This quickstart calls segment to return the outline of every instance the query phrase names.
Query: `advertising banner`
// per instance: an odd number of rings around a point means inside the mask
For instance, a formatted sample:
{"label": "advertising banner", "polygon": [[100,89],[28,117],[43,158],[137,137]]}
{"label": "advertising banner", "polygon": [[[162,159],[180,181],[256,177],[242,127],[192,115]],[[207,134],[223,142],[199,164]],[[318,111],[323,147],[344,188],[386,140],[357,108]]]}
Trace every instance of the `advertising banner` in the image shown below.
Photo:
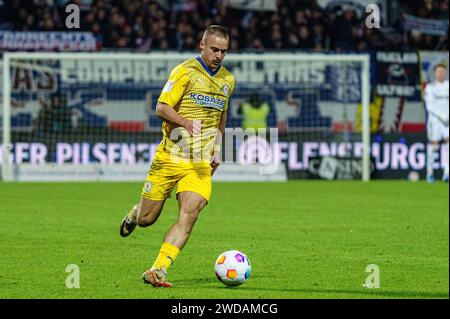
{"label": "advertising banner", "polygon": [[376,52],[376,88],[379,95],[385,97],[401,97],[410,100],[421,100],[421,94],[419,60],[419,55],[415,52]]}
{"label": "advertising banner", "polygon": [[0,31],[0,51],[56,51],[60,52],[67,51],[97,51],[97,40],[91,32],[29,32],[7,31]]}
{"label": "advertising banner", "polygon": [[428,19],[422,18],[406,14],[403,14],[403,25],[406,31],[417,31],[423,34],[431,35],[436,36],[443,36],[447,35],[449,23],[448,20]]}
{"label": "advertising banner", "polygon": [[[285,169],[288,178],[297,179],[319,178],[324,179],[360,179],[362,170],[361,158],[362,154],[362,142],[337,141],[330,138],[322,140],[309,139],[288,134],[279,137],[278,141],[272,142],[268,141],[262,145],[259,138],[257,148],[247,144],[245,148],[238,144],[231,150],[236,154],[231,161],[227,161],[227,156],[223,158],[224,163],[230,166],[228,173],[222,176],[222,180],[233,179],[242,174],[242,180],[266,180],[282,178]],[[150,143],[110,143],[100,142],[92,143],[86,142],[64,143],[60,142],[53,145],[37,142],[26,142],[14,143],[10,149],[11,159],[13,163],[39,167],[58,167],[67,164],[78,166],[85,166],[138,167],[143,166],[147,167],[152,160],[158,144],[156,140]],[[424,134],[386,134],[382,136],[375,136],[371,146],[371,157],[372,161],[371,174],[373,179],[390,179],[405,178],[412,172],[416,172],[421,176],[425,176],[427,140]],[[447,160],[445,156],[445,146],[442,145],[435,159],[434,168],[438,170],[443,169]],[[265,174],[260,170],[256,169],[257,165],[270,165],[274,168],[269,174]],[[269,153],[270,163],[260,157],[255,156],[249,152]],[[130,175],[136,176],[131,169]],[[127,175],[123,172],[122,177]]]}
{"label": "advertising banner", "polygon": [[275,0],[228,0],[226,3],[227,6],[231,8],[243,10],[256,11],[272,11],[274,12],[278,10],[277,7],[277,1]]}

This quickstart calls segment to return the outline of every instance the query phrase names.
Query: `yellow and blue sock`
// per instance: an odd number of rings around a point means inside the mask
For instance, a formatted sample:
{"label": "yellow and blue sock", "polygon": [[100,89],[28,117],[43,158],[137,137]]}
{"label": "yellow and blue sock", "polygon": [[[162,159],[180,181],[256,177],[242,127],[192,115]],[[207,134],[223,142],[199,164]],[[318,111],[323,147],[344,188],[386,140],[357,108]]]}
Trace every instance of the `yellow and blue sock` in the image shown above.
{"label": "yellow and blue sock", "polygon": [[161,247],[160,250],[159,254],[152,267],[153,269],[157,268],[161,268],[163,267],[167,270],[175,261],[179,253],[180,253],[180,249],[176,246],[167,242],[164,242]]}

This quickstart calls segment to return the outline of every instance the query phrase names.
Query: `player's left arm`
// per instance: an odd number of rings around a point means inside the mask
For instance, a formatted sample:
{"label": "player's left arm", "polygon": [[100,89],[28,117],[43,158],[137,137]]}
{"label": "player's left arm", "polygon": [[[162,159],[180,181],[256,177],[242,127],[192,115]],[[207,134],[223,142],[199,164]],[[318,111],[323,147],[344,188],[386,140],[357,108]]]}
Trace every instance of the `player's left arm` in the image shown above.
{"label": "player's left arm", "polygon": [[217,169],[220,164],[221,158],[221,152],[222,138],[224,134],[227,118],[227,110],[226,110],[222,112],[215,141],[213,148],[213,154],[212,156],[210,166],[211,164],[211,175],[213,175]]}

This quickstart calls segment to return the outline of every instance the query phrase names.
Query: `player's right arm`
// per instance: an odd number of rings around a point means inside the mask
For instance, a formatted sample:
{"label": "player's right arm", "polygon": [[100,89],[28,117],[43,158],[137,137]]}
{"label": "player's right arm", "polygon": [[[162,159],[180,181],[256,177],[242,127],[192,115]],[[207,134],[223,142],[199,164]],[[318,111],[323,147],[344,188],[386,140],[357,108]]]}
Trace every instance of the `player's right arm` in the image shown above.
{"label": "player's right arm", "polygon": [[448,118],[447,118],[442,114],[441,114],[440,110],[435,107],[437,103],[436,99],[434,98],[433,91],[434,87],[433,87],[430,82],[425,88],[424,101],[425,99],[425,107],[428,113],[431,114],[446,125],[448,125]]}
{"label": "player's right arm", "polygon": [[428,113],[438,118],[439,118],[438,114],[436,114],[436,113],[433,106],[435,102],[434,99],[432,91],[432,83],[429,83],[425,88],[424,101],[425,99],[425,108]]}
{"label": "player's right arm", "polygon": [[164,121],[168,122],[175,125],[175,126],[182,127],[186,128],[191,135],[198,134],[201,129],[201,125],[200,121],[195,121],[187,119],[177,113],[172,106],[162,102],[158,102],[156,109],[156,115]]}
{"label": "player's right arm", "polygon": [[186,128],[191,135],[199,131],[199,127],[200,123],[185,118],[177,113],[174,108],[180,101],[183,97],[188,83],[188,78],[185,69],[181,64],[173,69],[166,84],[163,89],[157,103],[156,110],[156,115],[164,121],[176,126]]}
{"label": "player's right arm", "polygon": [[426,111],[430,113],[431,105],[434,102],[432,101],[433,97],[431,91],[431,83],[430,83],[426,85],[424,92],[424,97],[425,107]]}

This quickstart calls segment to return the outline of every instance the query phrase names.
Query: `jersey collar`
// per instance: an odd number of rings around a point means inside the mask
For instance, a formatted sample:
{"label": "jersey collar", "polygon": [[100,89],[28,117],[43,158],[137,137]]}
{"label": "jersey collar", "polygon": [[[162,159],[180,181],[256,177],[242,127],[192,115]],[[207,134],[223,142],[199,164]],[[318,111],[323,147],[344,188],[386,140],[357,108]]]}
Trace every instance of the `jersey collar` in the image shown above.
{"label": "jersey collar", "polygon": [[221,65],[219,65],[217,69],[213,72],[205,63],[200,56],[195,57],[202,66],[208,73],[209,74],[212,76],[213,76],[221,69]]}

